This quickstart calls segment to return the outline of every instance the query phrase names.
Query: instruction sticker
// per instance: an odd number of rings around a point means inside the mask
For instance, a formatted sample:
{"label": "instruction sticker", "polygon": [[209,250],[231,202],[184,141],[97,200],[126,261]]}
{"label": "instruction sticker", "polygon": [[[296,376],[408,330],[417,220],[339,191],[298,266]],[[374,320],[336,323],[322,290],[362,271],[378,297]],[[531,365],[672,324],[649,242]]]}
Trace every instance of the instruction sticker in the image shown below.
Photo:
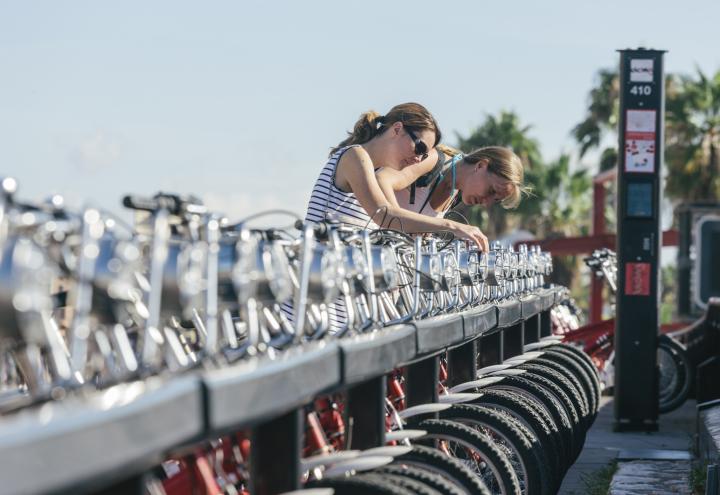
{"label": "instruction sticker", "polygon": [[654,173],[655,153],[655,140],[633,139],[626,135],[625,150],[625,172]]}
{"label": "instruction sticker", "polygon": [[656,137],[656,118],[657,114],[655,110],[627,110],[626,115],[625,148],[625,172],[652,173],[655,171]]}
{"label": "instruction sticker", "polygon": [[630,82],[653,82],[653,59],[630,59]]}
{"label": "instruction sticker", "polygon": [[651,267],[650,263],[626,263],[625,268],[625,295],[650,296],[650,271]]}

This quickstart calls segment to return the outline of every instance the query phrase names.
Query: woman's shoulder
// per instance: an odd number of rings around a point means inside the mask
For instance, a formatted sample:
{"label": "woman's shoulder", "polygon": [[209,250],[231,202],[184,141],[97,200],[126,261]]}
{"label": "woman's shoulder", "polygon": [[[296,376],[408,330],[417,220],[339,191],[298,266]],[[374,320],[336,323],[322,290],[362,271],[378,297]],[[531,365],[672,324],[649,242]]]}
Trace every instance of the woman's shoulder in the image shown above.
{"label": "woman's shoulder", "polygon": [[366,150],[360,145],[350,145],[337,151],[334,155],[333,158],[337,161],[338,165],[343,164],[348,162],[372,165],[372,161]]}
{"label": "woman's shoulder", "polygon": [[367,152],[364,147],[360,144],[354,144],[339,149],[336,153],[337,155],[348,156],[369,156]]}

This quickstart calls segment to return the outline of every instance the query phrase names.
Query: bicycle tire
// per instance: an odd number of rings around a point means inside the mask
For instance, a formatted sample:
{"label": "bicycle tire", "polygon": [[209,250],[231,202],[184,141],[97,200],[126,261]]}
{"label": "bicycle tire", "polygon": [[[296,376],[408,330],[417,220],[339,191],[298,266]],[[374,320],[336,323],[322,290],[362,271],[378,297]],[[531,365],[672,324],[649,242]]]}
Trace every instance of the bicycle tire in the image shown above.
{"label": "bicycle tire", "polygon": [[554,346],[562,349],[575,355],[579,359],[587,364],[595,373],[599,381],[599,371],[597,367],[588,354],[584,351],[576,346],[569,343],[563,342],[559,342]]}
{"label": "bicycle tire", "polygon": [[572,359],[585,370],[592,386],[594,393],[594,398],[598,408],[602,389],[599,374],[597,369],[583,352],[567,344],[559,343],[550,347],[551,351],[560,353]]}
{"label": "bicycle tire", "polygon": [[532,433],[520,429],[497,410],[488,407],[469,404],[458,404],[440,412],[440,417],[461,423],[474,428],[480,428],[479,432],[491,437],[496,443],[501,442],[508,457],[521,483],[521,492],[525,494],[535,494],[550,495],[553,475],[548,471],[548,460],[541,449],[541,445],[537,437],[529,438]]}
{"label": "bicycle tire", "polygon": [[658,396],[660,402],[670,399],[677,393],[682,384],[682,377],[680,376],[684,371],[681,366],[681,361],[676,350],[671,346],[663,342],[658,342],[657,362],[659,374],[658,379]]}
{"label": "bicycle tire", "polygon": [[659,412],[663,414],[679,408],[687,399],[691,390],[692,370],[689,358],[683,346],[669,337],[661,335],[659,342],[659,349],[666,349],[670,352],[674,352],[675,363],[678,376],[678,386],[671,396],[664,400],[659,402]]}
{"label": "bicycle tire", "polygon": [[584,367],[575,357],[568,354],[560,349],[555,349],[554,346],[544,350],[543,356],[564,366],[579,378],[587,396],[592,418],[597,414],[599,404],[598,400],[600,396],[596,391],[593,379]]}
{"label": "bicycle tire", "polygon": [[[458,453],[463,460],[476,466],[475,472],[494,494],[497,489],[502,495],[520,495],[519,481],[507,457],[493,444],[491,440],[471,428],[456,422],[447,420],[426,419],[418,423],[418,428],[425,430],[427,434],[422,438],[433,441],[437,440],[453,442],[463,448]],[[471,460],[470,457],[480,456],[487,470],[477,465],[477,458]]]}
{"label": "bicycle tire", "polygon": [[401,476],[418,481],[432,488],[443,495],[463,495],[464,491],[457,485],[439,475],[427,470],[414,466],[391,464],[373,470],[374,473],[387,474]]}
{"label": "bicycle tire", "polygon": [[551,417],[542,404],[533,398],[507,389],[499,390],[491,387],[480,389],[482,396],[472,403],[480,405],[486,405],[504,412],[510,415],[524,427],[531,431],[540,442],[544,451],[546,451],[551,467],[552,474],[559,473],[561,469],[560,459],[562,454],[563,442],[561,434],[554,423]]}
{"label": "bicycle tire", "polygon": [[[569,447],[566,453],[566,469],[575,457],[575,453],[578,449],[582,449],[585,437],[585,431],[582,427],[578,413],[579,404],[571,398],[565,388],[554,380],[565,380],[562,376],[547,368],[533,364],[525,364],[520,367],[528,372],[522,376],[528,380],[539,384],[546,388],[559,401],[562,406],[564,414],[560,416],[565,434],[565,440]],[[555,374],[555,379],[548,378],[549,374]],[[572,390],[571,386],[568,381],[566,387]],[[543,370],[547,372],[543,374]]]}
{"label": "bicycle tire", "polygon": [[371,494],[384,495],[413,495],[412,491],[403,488],[377,476],[361,476],[357,475],[343,478],[327,478],[306,483],[306,488],[332,488],[335,495],[367,495]]}
{"label": "bicycle tire", "polygon": [[518,369],[527,370],[528,374],[532,379],[544,384],[553,392],[563,405],[572,429],[579,428],[582,423],[582,399],[577,396],[577,392],[571,383],[563,376],[554,370],[540,364],[531,361],[518,366]]}
{"label": "bicycle tire", "polygon": [[364,473],[358,476],[365,477],[378,476],[382,479],[387,481],[401,488],[408,490],[417,495],[441,495],[440,492],[425,483],[404,475],[371,472],[366,474]]}
{"label": "bicycle tire", "polygon": [[555,481],[564,473],[573,454],[574,432],[566,413],[563,405],[550,390],[533,379],[531,373],[527,372],[520,376],[510,376],[501,381],[487,388],[501,390],[508,390],[536,400],[542,404],[554,422],[557,432],[558,443],[560,447],[558,451],[560,455],[558,459],[548,461],[554,464],[553,474]]}
{"label": "bicycle tire", "polygon": [[442,476],[446,479],[459,486],[467,493],[475,495],[490,495],[490,491],[470,469],[457,459],[453,458],[434,448],[421,445],[412,445],[412,450],[395,458],[392,464],[399,463],[423,468]]}
{"label": "bicycle tire", "polygon": [[[527,439],[534,443],[538,443],[540,449],[544,455],[548,455],[547,445],[542,442],[531,428],[526,425],[517,417],[506,410],[501,408],[493,407],[491,404],[486,407],[489,407],[506,419],[525,435]],[[547,463],[551,473],[557,471],[557,467],[559,464],[556,459],[553,458]]]}
{"label": "bicycle tire", "polygon": [[582,405],[582,426],[584,430],[588,430],[592,422],[593,413],[591,409],[589,399],[587,395],[588,391],[583,385],[578,377],[570,369],[544,355],[534,360],[534,363],[547,367],[560,374],[571,383],[576,396],[579,398]]}

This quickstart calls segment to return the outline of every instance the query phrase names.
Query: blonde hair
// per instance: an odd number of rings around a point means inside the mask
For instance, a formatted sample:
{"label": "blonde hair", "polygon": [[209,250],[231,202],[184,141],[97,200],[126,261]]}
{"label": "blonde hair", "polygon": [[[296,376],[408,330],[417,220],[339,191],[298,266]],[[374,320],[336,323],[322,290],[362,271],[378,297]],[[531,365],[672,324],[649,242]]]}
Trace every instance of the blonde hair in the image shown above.
{"label": "blonde hair", "polygon": [[381,134],[395,122],[400,122],[406,127],[413,131],[429,130],[434,132],[436,137],[434,146],[441,142],[441,132],[435,119],[426,108],[419,104],[410,102],[394,106],[384,117],[374,110],[363,113],[355,124],[352,132],[348,132],[348,137],[330,151],[331,156],[338,150],[349,145],[366,143],[376,136]]}
{"label": "blonde hair", "polygon": [[442,153],[447,156],[451,158],[461,153],[461,151],[457,149],[447,145],[443,144],[439,144],[436,146],[436,150],[440,153]]}
{"label": "blonde hair", "polygon": [[464,156],[463,161],[469,165],[474,165],[483,160],[487,161],[488,172],[493,173],[510,183],[512,187],[511,193],[501,201],[501,205],[506,209],[518,207],[523,194],[529,194],[530,188],[523,184],[524,176],[524,171],[522,161],[511,149],[498,146],[488,146],[476,150]]}

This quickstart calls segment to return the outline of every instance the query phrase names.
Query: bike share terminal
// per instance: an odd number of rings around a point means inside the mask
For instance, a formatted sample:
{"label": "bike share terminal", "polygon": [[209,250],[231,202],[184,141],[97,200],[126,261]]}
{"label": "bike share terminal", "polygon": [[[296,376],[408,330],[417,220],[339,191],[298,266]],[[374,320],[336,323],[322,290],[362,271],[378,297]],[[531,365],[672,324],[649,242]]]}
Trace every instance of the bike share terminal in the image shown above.
{"label": "bike share terminal", "polygon": [[615,370],[615,430],[657,430],[658,410],[658,387],[656,365],[656,352],[659,329],[659,282],[661,234],[660,223],[661,168],[663,161],[664,94],[663,51],[639,49],[621,51],[620,75],[621,95],[620,99],[617,227],[618,289],[616,297]]}

